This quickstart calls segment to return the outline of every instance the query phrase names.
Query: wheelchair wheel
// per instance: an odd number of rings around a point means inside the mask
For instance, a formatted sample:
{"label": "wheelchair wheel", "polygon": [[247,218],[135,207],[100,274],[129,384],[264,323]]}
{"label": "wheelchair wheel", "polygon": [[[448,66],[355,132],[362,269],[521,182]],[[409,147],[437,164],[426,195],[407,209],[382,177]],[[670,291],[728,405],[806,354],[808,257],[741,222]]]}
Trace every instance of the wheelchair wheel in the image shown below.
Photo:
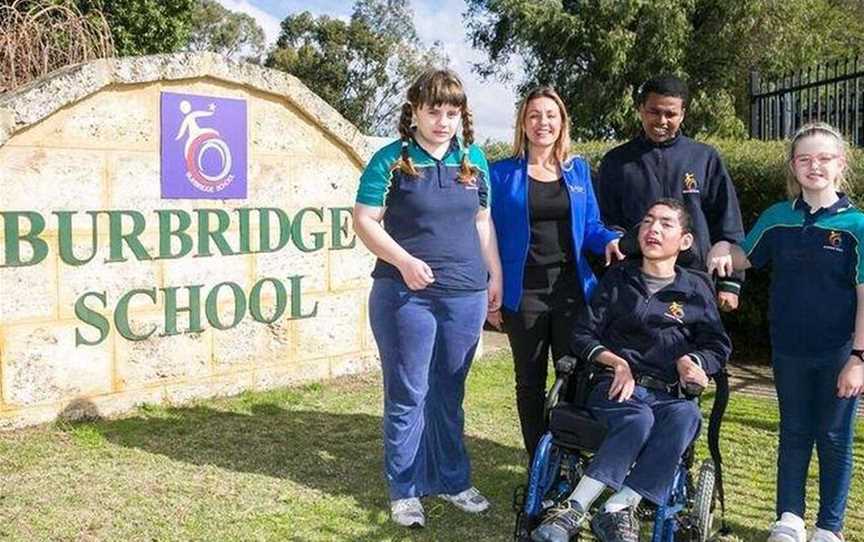
{"label": "wheelchair wheel", "polygon": [[712,539],[716,532],[714,513],[715,485],[715,469],[712,460],[705,460],[701,465],[695,489],[691,514],[694,530],[692,539],[697,542],[706,542]]}

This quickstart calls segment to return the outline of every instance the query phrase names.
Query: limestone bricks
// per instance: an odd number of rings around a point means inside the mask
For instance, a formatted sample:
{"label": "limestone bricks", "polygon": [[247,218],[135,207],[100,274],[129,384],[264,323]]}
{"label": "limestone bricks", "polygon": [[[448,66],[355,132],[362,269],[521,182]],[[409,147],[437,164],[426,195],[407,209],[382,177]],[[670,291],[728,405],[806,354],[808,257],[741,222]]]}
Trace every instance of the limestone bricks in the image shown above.
{"label": "limestone bricks", "polygon": [[[206,53],[101,60],[66,68],[0,98],[0,292],[0,429],[46,422],[58,416],[117,416],[142,403],[175,402],[294,384],[369,370],[377,366],[377,354],[365,314],[373,259],[351,230],[350,212],[362,166],[371,153],[363,135],[293,76]],[[160,93],[164,91],[244,99],[247,105],[248,198],[225,200],[162,200],[160,193]],[[158,210],[193,215],[201,210],[223,210],[233,218],[223,238],[234,248],[240,245],[239,209],[278,208],[294,219],[306,212],[297,232],[312,250],[304,251],[292,242],[275,252],[160,258]],[[32,245],[5,238],[4,227],[10,212],[36,212],[46,222],[40,236],[49,250],[37,265],[10,266],[3,256],[14,242],[24,263],[35,257]],[[139,259],[126,246],[122,262],[111,256],[107,211],[135,211],[144,217],[144,230],[136,237],[150,258]],[[70,253],[84,264],[74,265],[61,260],[58,212],[72,211]],[[88,294],[84,306],[108,325],[107,335],[99,341],[99,329],[82,321],[77,303]],[[192,284],[200,287],[200,329],[194,329],[189,311]],[[167,289],[176,294],[176,330],[166,329]],[[256,309],[264,320],[277,313],[281,299],[284,315],[269,323],[251,318],[252,290],[263,281],[255,295]],[[207,319],[214,314],[218,322],[231,323],[239,306],[245,312],[235,327],[217,329]],[[248,237],[258,240],[262,224],[253,212]],[[232,289],[236,284],[244,303],[236,306]],[[122,312],[116,315],[124,295],[134,291]],[[131,340],[121,334],[117,324],[127,326]],[[29,225],[22,218],[20,235],[27,235]],[[194,221],[188,232],[195,238],[198,229]],[[222,284],[208,307],[209,293]],[[274,281],[285,287],[281,298]]]}

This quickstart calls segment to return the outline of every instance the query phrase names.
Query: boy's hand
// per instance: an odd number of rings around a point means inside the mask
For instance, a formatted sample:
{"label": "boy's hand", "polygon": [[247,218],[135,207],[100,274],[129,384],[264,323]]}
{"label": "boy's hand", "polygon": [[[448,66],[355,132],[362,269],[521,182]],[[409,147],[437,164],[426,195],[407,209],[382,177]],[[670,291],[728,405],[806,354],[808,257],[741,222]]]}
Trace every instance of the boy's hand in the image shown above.
{"label": "boy's hand", "polygon": [[716,271],[719,277],[724,277],[731,276],[734,270],[731,252],[731,244],[726,241],[717,241],[709,251],[706,259],[708,273],[710,274]]}
{"label": "boy's hand", "polygon": [[695,363],[689,355],[684,355],[676,361],[676,366],[681,383],[686,386],[687,383],[692,383],[705,388],[708,386],[709,379],[704,370]]}
{"label": "boy's hand", "polygon": [[853,398],[864,392],[864,363],[857,357],[850,357],[843,369],[838,377],[837,384],[838,398]]}
{"label": "boy's hand", "polygon": [[609,390],[608,398],[611,400],[617,400],[619,403],[628,400],[633,394],[635,387],[635,382],[628,363],[622,358],[616,356],[617,360],[612,366],[614,370],[614,377]]}

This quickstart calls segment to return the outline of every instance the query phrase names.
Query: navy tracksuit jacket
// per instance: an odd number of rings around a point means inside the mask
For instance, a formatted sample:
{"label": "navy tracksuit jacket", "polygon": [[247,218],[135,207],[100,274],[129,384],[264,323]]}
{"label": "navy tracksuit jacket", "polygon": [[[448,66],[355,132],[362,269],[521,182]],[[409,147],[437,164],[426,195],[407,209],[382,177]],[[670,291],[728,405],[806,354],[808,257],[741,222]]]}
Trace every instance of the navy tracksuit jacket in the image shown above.
{"label": "navy tracksuit jacket", "polygon": [[676,276],[673,282],[649,297],[643,280],[639,262],[631,261],[620,264],[605,273],[588,306],[576,323],[571,342],[571,350],[591,362],[606,348],[629,362],[633,376],[647,374],[674,384],[678,379],[675,361],[687,353],[699,362],[708,375],[716,373],[724,366],[731,352],[731,343],[722,325],[708,276],[704,273],[676,266]]}
{"label": "navy tracksuit jacket", "polygon": [[[651,203],[662,198],[671,198],[684,202],[693,220],[692,227],[696,243],[695,260],[687,266],[704,271],[707,252],[714,243],[723,240],[738,244],[744,239],[744,231],[736,191],[716,149],[687,137],[679,133],[673,140],[655,144],[643,134],[611,150],[603,157],[599,170],[596,192],[603,222],[609,227],[616,227],[629,231],[641,222]],[[717,286],[720,290],[739,293],[744,273],[738,273],[735,280],[719,280]]]}

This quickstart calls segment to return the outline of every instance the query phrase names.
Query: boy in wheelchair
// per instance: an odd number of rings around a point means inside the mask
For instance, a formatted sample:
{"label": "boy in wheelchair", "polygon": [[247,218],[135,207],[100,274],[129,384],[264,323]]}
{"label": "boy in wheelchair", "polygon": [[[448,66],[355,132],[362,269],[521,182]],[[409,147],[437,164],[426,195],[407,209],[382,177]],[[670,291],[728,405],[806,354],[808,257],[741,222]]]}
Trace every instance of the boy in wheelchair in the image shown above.
{"label": "boy in wheelchair", "polygon": [[701,428],[701,414],[697,403],[679,394],[679,386],[697,394],[707,385],[709,376],[723,369],[732,349],[721,322],[708,275],[675,266],[678,254],[693,244],[689,215],[680,201],[658,200],[643,218],[638,237],[643,260],[628,262],[607,271],[573,333],[572,351],[597,368],[594,387],[589,393],[586,405],[595,418],[606,425],[606,435],[572,493],[549,511],[530,537],[537,542],[567,542],[580,531],[594,502],[607,487],[615,491],[591,519],[591,529],[601,542],[637,542],[639,526],[634,510],[643,498],[659,506],[667,502],[682,455],[694,440]]}

